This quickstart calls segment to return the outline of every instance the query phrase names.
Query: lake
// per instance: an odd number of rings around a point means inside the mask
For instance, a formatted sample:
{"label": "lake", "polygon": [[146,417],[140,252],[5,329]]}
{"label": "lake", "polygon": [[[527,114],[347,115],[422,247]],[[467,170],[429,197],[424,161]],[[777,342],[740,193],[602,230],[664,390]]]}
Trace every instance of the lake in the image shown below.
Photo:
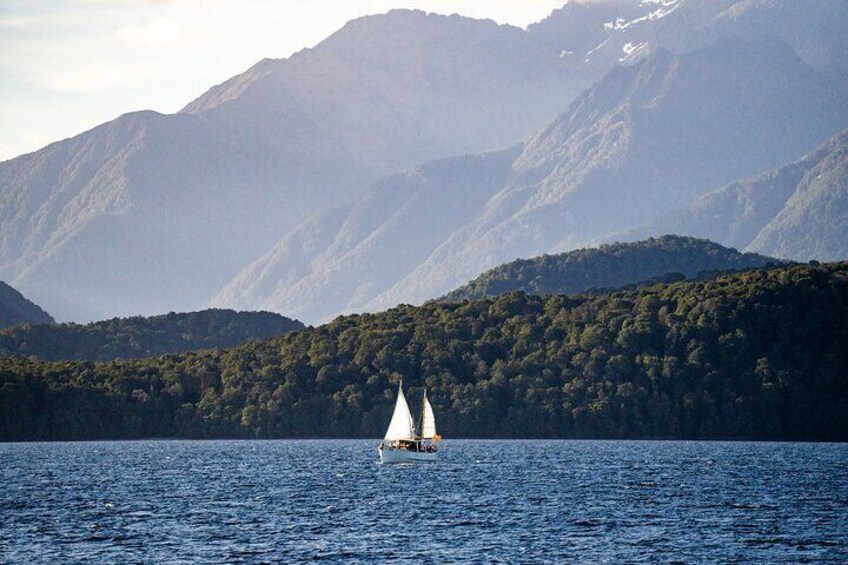
{"label": "lake", "polygon": [[656,562],[847,563],[848,555],[848,444],[830,444],[639,441],[446,441],[440,462],[414,465],[379,465],[375,441],[166,441],[0,444],[0,563],[246,563],[315,561],[411,563],[478,563],[652,563]]}

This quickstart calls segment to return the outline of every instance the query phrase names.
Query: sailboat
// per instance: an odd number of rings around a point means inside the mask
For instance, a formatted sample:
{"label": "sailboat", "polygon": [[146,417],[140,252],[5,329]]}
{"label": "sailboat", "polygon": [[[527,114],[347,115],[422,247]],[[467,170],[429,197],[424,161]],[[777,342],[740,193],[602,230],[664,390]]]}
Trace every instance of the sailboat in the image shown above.
{"label": "sailboat", "polygon": [[381,463],[393,463],[436,460],[438,455],[437,443],[442,437],[437,434],[434,413],[424,391],[421,425],[421,435],[417,434],[413,418],[404,395],[401,382],[399,388],[397,400],[391,421],[384,438],[378,447]]}

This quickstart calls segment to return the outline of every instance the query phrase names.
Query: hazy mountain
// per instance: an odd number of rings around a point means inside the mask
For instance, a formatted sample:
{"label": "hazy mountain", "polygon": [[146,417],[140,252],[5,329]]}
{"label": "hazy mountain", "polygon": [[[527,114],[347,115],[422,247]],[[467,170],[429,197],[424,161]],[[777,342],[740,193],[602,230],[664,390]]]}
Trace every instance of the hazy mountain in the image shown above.
{"label": "hazy mountain", "polygon": [[578,1],[568,2],[541,22],[529,26],[528,31],[537,41],[558,52],[565,63],[599,79],[615,64],[632,62],[662,49],[678,53],[705,47],[722,38],[739,37],[747,39],[778,38],[788,43],[806,63],[820,72],[845,82],[848,68],[848,36],[843,32],[848,16],[848,4],[842,0],[817,0],[811,3],[786,0],[622,0]]}
{"label": "hazy mountain", "polygon": [[635,239],[659,233],[676,233],[710,238],[728,245],[781,257],[802,260],[831,260],[848,258],[848,149],[848,129],[827,141],[800,160],[752,179],[733,183],[705,196],[686,208],[671,213],[647,225],[620,236],[625,239]]}
{"label": "hazy mountain", "polygon": [[24,297],[22,294],[4,282],[0,281],[0,328],[5,328],[13,325],[25,323],[38,324],[48,324],[54,321],[52,317],[38,306]]}
{"label": "hazy mountain", "polygon": [[703,239],[668,235],[632,243],[620,243],[515,261],[501,265],[484,273],[469,283],[440,298],[439,302],[458,302],[496,296],[516,291],[542,295],[583,293],[591,289],[619,288],[651,280],[673,273],[690,278],[700,275],[742,270],[781,263],[771,258],[751,253],[744,254]]}
{"label": "hazy mountain", "polygon": [[[787,42],[806,63],[824,75],[845,85],[848,80],[848,36],[843,32],[848,21],[848,4],[842,0],[816,0],[812,2],[800,2],[788,0],[736,0],[705,27],[706,33],[700,34],[698,41],[703,42],[719,37],[738,36],[750,38],[759,37],[778,37]],[[706,3],[722,4],[727,2],[710,0]]]}
{"label": "hazy mountain", "polygon": [[72,323],[17,326],[0,331],[0,355],[34,356],[44,360],[111,360],[121,358],[140,358],[201,349],[234,347],[250,340],[268,338],[304,328],[302,323],[271,312],[240,312],[213,309],[196,312],[169,314],[151,317],[118,318],[82,325]]}
{"label": "hazy mountain", "polygon": [[345,202],[372,180],[429,159],[508,145],[526,136],[556,115],[587,84],[521,29],[455,16],[438,16],[416,11],[397,11],[353,21],[320,44],[283,60],[263,60],[241,75],[215,87],[175,115],[142,112],[126,115],[75,137],[0,164],[0,275],[45,305],[59,318],[94,319],[113,315],[196,308],[285,233],[313,213]]}
{"label": "hazy mountain", "polygon": [[355,309],[385,290],[388,283],[399,280],[424,262],[449,234],[467,224],[512,175],[512,163],[521,150],[520,145],[508,150],[429,163],[403,174],[383,179],[352,204],[320,214],[292,232],[267,254],[251,265],[219,293],[213,303],[223,306],[242,304],[267,304],[271,310],[290,308],[316,321],[331,317],[340,311]]}
{"label": "hazy mountain", "polygon": [[567,111],[521,146],[486,155],[438,162],[384,180],[351,206],[312,218],[227,286],[212,303],[228,307],[278,309],[308,320],[322,320],[342,311],[384,308],[401,302],[418,302],[441,295],[494,266],[513,259],[573,249],[603,235],[641,225],[728,182],[766,170],[799,157],[847,123],[848,107],[845,94],[812,70],[784,43],[772,40],[746,41],[735,39],[680,56],[662,50],[629,67],[619,67],[571,103]]}
{"label": "hazy mountain", "polygon": [[[355,20],[317,46],[283,60],[264,60],[199,97],[177,115],[137,112],[0,165],[0,275],[62,319],[97,319],[114,315],[197,309],[236,276],[247,291],[246,302],[288,303],[286,287],[303,280],[312,296],[331,288],[305,281],[304,264],[337,293],[320,311],[392,305],[396,300],[423,299],[447,290],[504,260],[572,247],[615,228],[615,232],[654,218],[652,207],[686,205],[694,194],[795,158],[844,124],[831,110],[846,105],[843,98],[827,99],[824,82],[836,93],[848,88],[848,8],[842,0],[795,2],[788,0],[610,0],[603,2],[572,1],[526,31],[485,21],[402,10]],[[583,90],[617,65],[638,63],[633,70],[615,70],[556,123],[527,144],[503,187],[466,177],[460,184],[475,187],[453,219],[439,218],[430,232],[398,240],[415,242],[416,251],[376,280],[327,281],[329,263],[338,264],[344,245],[323,258],[291,246],[305,235],[290,231],[318,212],[339,218],[339,207],[360,210],[352,201],[372,182],[429,160],[507,147],[547,124]],[[284,237],[292,244],[277,246],[277,257],[300,257],[300,263],[275,268],[263,256]],[[255,275],[239,276],[252,261],[280,301],[255,289]],[[390,280],[426,252],[426,265],[401,282]],[[712,45],[719,40],[726,51],[707,50],[683,59],[669,55]],[[336,239],[322,215],[309,224],[326,239]],[[485,210],[466,222],[471,203],[492,194]],[[374,271],[363,247],[355,261],[363,272]],[[597,204],[615,204],[608,217],[597,214]],[[446,248],[425,250],[439,240]],[[738,133],[725,126],[739,120]],[[371,215],[384,213],[375,201]],[[732,58],[716,67],[716,57]]]}
{"label": "hazy mountain", "polygon": [[528,30],[535,39],[558,53],[566,63],[601,78],[612,66],[637,60],[664,48],[673,51],[689,51],[708,45],[716,34],[709,33],[728,8],[738,2],[734,0],[659,0],[655,1],[627,0],[577,1],[567,1],[562,8],[555,10],[545,19],[529,26]]}
{"label": "hazy mountain", "polygon": [[780,212],[761,230],[748,247],[753,250],[770,253],[780,257],[796,257],[802,259],[832,260],[837,258],[841,260],[848,257],[848,131],[844,133],[821,149],[826,152],[798,184],[796,189]]}

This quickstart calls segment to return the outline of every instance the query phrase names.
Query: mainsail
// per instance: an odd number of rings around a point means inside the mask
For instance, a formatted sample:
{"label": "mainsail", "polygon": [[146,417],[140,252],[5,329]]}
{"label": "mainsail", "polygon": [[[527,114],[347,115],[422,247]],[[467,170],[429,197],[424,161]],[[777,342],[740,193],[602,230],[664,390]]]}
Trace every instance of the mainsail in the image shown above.
{"label": "mainsail", "polygon": [[401,383],[399,387],[398,398],[391,421],[388,428],[384,439],[392,441],[397,440],[409,440],[414,439],[415,433],[413,419],[403,392]]}
{"label": "mainsail", "polygon": [[423,403],[423,411],[422,424],[421,437],[425,439],[432,439],[437,435],[434,414],[432,408],[426,395],[426,390],[425,392]]}

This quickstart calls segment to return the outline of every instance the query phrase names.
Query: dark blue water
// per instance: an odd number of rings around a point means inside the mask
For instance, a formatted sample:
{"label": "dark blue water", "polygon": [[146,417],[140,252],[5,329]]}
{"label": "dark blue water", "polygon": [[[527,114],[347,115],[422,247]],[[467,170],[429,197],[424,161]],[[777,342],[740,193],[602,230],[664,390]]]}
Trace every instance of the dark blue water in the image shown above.
{"label": "dark blue water", "polygon": [[537,442],[449,441],[439,463],[395,466],[378,464],[374,441],[326,441],[212,442],[155,441],[0,445],[0,563],[246,563],[311,561],[443,563],[448,562],[573,562],[596,563],[657,562],[848,563],[848,445],[678,442]]}

